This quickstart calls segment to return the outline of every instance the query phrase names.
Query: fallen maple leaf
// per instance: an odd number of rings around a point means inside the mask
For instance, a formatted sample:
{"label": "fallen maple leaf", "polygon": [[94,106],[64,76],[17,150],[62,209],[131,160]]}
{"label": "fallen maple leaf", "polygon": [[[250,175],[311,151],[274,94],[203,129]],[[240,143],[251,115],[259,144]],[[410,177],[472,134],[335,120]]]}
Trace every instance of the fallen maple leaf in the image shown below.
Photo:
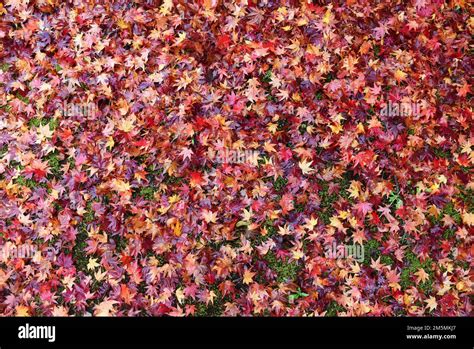
{"label": "fallen maple leaf", "polygon": [[306,174],[310,174],[315,171],[314,170],[314,169],[310,167],[312,163],[312,161],[307,162],[305,158],[304,160],[299,162],[298,164],[303,174],[308,175]]}
{"label": "fallen maple leaf", "polygon": [[243,283],[248,285],[249,284],[253,282],[253,276],[257,275],[256,274],[255,272],[251,272],[250,270],[246,269],[244,272],[243,279]]}
{"label": "fallen maple leaf", "polygon": [[95,306],[94,309],[94,315],[97,316],[109,316],[113,315],[117,311],[114,309],[114,305],[118,304],[120,302],[113,300],[105,300]]}

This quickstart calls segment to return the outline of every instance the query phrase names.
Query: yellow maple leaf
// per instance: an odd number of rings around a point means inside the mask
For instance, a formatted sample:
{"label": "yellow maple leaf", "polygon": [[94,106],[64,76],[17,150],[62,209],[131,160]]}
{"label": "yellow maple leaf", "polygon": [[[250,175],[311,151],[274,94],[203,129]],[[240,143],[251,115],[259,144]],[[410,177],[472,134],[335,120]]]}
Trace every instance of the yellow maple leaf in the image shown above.
{"label": "yellow maple leaf", "polygon": [[335,123],[337,124],[331,125],[328,126],[331,128],[332,133],[337,134],[339,134],[343,129],[342,125],[339,123]]}
{"label": "yellow maple leaf", "polygon": [[330,23],[331,19],[331,11],[332,10],[328,9],[323,17],[323,20],[322,20],[324,24],[328,25]]}
{"label": "yellow maple leaf", "polygon": [[438,305],[436,301],[435,297],[431,296],[431,297],[423,302],[427,303],[427,308],[431,311],[432,311],[437,308]]}
{"label": "yellow maple leaf", "polygon": [[184,301],[186,297],[182,289],[180,288],[178,288],[175,292],[176,298],[179,304],[182,304]]}
{"label": "yellow maple leaf", "polygon": [[296,102],[300,102],[301,101],[301,97],[299,93],[293,93],[291,98]]}
{"label": "yellow maple leaf", "polygon": [[251,270],[246,269],[244,272],[243,279],[243,283],[248,285],[249,284],[253,282],[253,277],[256,273],[249,271]]}
{"label": "yellow maple leaf", "polygon": [[100,265],[97,263],[97,259],[95,258],[89,258],[89,261],[87,265],[87,269],[89,270],[93,270],[98,266]]}
{"label": "yellow maple leaf", "polygon": [[113,189],[119,192],[129,192],[131,189],[130,185],[128,182],[118,179],[113,179],[112,181],[112,185]]}
{"label": "yellow maple leaf", "polygon": [[158,213],[159,211],[160,215],[164,215],[171,207],[171,205],[167,205],[169,206],[164,207],[166,206],[160,206],[158,209]]}
{"label": "yellow maple leaf", "polygon": [[182,31],[183,32],[178,33],[178,37],[175,42],[174,45],[178,45],[186,39],[186,32]]}
{"label": "yellow maple leaf", "polygon": [[317,55],[317,56],[321,55],[321,52],[319,46],[315,46],[311,44],[310,43],[307,47],[306,52],[311,53],[309,54]]}
{"label": "yellow maple leaf", "polygon": [[40,126],[39,126],[37,130],[38,132],[38,137],[40,141],[51,138],[52,137],[54,132],[50,130],[50,128],[49,124],[44,125]]}
{"label": "yellow maple leaf", "polygon": [[314,216],[310,216],[312,217],[309,219],[306,218],[304,227],[309,230],[313,230],[314,228],[318,223],[318,218],[314,218]]}
{"label": "yellow maple leaf", "polygon": [[244,208],[243,211],[242,218],[243,216],[243,221],[249,222],[252,219],[253,215],[254,214],[252,209],[248,210]]}
{"label": "yellow maple leaf", "polygon": [[173,1],[171,0],[164,0],[160,8],[160,14],[165,16],[170,14],[171,13],[170,11],[173,7]]}
{"label": "yellow maple leaf", "polygon": [[217,214],[209,210],[204,210],[202,214],[204,219],[206,222],[207,223],[216,223],[217,218]]}
{"label": "yellow maple leaf", "polygon": [[341,221],[340,221],[338,217],[334,216],[330,218],[330,226],[334,227],[341,231],[344,231],[344,228]]}
{"label": "yellow maple leaf", "polygon": [[407,75],[406,73],[399,69],[397,69],[394,74],[394,77],[397,82],[400,82],[406,79]]}
{"label": "yellow maple leaf", "polygon": [[462,216],[463,223],[470,226],[474,225],[474,213],[472,213],[464,212]]}
{"label": "yellow maple leaf", "polygon": [[463,281],[458,281],[460,282],[456,283],[456,288],[457,290],[462,292],[462,291],[466,290],[467,286],[465,282]]}
{"label": "yellow maple leaf", "polygon": [[305,158],[304,160],[299,162],[298,164],[300,168],[301,169],[303,174],[309,174],[313,172],[314,170],[314,169],[310,167],[312,163],[312,161],[307,162]]}
{"label": "yellow maple leaf", "polygon": [[300,250],[294,250],[293,252],[292,250],[293,259],[298,260],[304,257],[304,253]]}
{"label": "yellow maple leaf", "polygon": [[94,276],[97,281],[100,281],[104,279],[107,274],[107,271],[103,271],[103,273],[100,268],[98,271],[94,273]]}
{"label": "yellow maple leaf", "polygon": [[217,0],[204,0],[203,4],[206,9],[206,10],[210,10],[210,9],[215,7],[217,4]]}
{"label": "yellow maple leaf", "polygon": [[94,311],[94,315],[97,316],[110,316],[114,314],[115,313],[115,309],[113,307],[114,305],[119,303],[119,302],[112,300],[106,300],[95,306]]}
{"label": "yellow maple leaf", "polygon": [[171,196],[170,196],[169,200],[168,200],[170,204],[173,204],[180,201],[180,196],[176,194],[175,194]]}
{"label": "yellow maple leaf", "polygon": [[279,126],[275,123],[269,123],[267,127],[267,128],[272,134],[276,133],[277,130],[277,126]]}
{"label": "yellow maple leaf", "polygon": [[423,282],[429,279],[429,274],[425,272],[423,268],[419,268],[417,272],[413,273],[417,276],[417,280],[416,281],[418,285],[421,282]]}
{"label": "yellow maple leaf", "polygon": [[117,25],[118,25],[120,29],[125,29],[129,28],[130,24],[125,21],[121,18],[117,21]]}
{"label": "yellow maple leaf", "polygon": [[173,176],[173,175],[176,171],[177,167],[177,163],[173,162],[170,162],[168,169],[167,167],[167,172],[169,176]]}
{"label": "yellow maple leaf", "polygon": [[179,237],[181,235],[182,231],[181,232],[182,227],[180,222],[181,221],[177,220],[173,227],[173,231],[174,235]]}
{"label": "yellow maple leaf", "polygon": [[113,147],[115,144],[114,140],[112,136],[110,136],[107,138],[106,147],[110,149],[113,148]]}
{"label": "yellow maple leaf", "polygon": [[67,308],[63,306],[55,306],[52,311],[52,316],[55,317],[66,317],[69,315],[68,312],[68,308]]}
{"label": "yellow maple leaf", "polygon": [[360,195],[361,183],[357,181],[352,180],[349,187],[348,192],[350,193],[349,197],[352,198],[357,199],[359,196]]}
{"label": "yellow maple leaf", "polygon": [[28,317],[30,316],[29,312],[29,308],[28,307],[21,305],[17,305],[15,309],[16,315],[18,317]]}
{"label": "yellow maple leaf", "polygon": [[131,131],[135,126],[136,117],[133,113],[129,118],[120,120],[118,124],[118,129],[122,131],[127,133]]}

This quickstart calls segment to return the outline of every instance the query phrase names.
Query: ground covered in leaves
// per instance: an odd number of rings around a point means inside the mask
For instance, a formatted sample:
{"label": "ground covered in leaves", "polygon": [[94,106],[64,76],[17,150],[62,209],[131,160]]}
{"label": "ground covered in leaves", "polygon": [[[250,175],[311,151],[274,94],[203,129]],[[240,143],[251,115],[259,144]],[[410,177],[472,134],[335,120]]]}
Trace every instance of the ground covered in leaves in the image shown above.
{"label": "ground covered in leaves", "polygon": [[[99,1],[7,0],[0,4],[0,242],[0,313],[7,316],[162,315],[344,316],[471,315],[474,206],[473,194],[472,39],[474,22],[468,1],[415,0],[411,1],[285,1]],[[331,258],[326,251],[332,246],[359,245],[364,257]],[[387,105],[418,103],[417,113],[382,112]],[[18,256],[21,246],[31,248],[30,256]],[[93,106],[80,112],[68,106]]]}

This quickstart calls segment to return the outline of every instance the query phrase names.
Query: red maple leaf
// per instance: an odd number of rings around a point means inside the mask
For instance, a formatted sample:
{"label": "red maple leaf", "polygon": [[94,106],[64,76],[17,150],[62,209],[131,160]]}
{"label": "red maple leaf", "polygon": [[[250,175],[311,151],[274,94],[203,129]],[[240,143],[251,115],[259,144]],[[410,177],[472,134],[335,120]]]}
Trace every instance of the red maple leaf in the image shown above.
{"label": "red maple leaf", "polygon": [[231,39],[229,35],[227,34],[222,34],[224,35],[219,35],[217,38],[217,47],[222,50],[228,48],[231,42]]}

